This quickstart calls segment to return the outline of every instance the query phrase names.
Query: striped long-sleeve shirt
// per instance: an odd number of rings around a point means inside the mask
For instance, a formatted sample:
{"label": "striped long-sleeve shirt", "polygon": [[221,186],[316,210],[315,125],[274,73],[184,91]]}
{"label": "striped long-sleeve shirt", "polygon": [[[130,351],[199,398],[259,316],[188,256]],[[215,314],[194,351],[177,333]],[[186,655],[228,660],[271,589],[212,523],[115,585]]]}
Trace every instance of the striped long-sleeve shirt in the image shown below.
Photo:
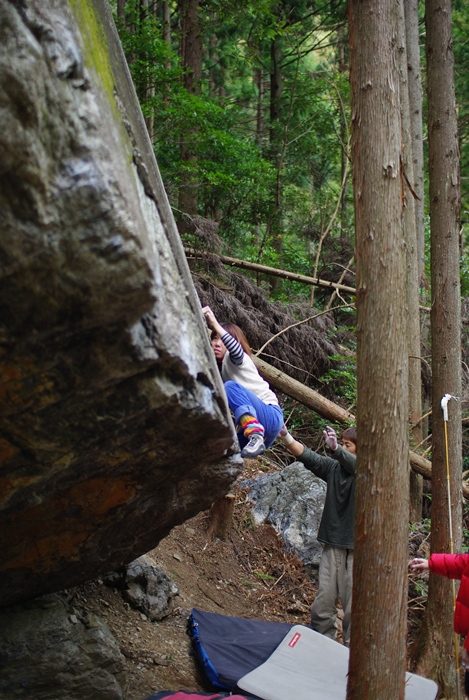
{"label": "striped long-sleeve shirt", "polygon": [[253,361],[249,355],[245,353],[240,343],[226,331],[221,338],[221,339],[228,351],[223,358],[221,373],[224,381],[232,380],[243,386],[254,394],[263,402],[270,405],[279,405],[277,397],[268,384],[260,375]]}

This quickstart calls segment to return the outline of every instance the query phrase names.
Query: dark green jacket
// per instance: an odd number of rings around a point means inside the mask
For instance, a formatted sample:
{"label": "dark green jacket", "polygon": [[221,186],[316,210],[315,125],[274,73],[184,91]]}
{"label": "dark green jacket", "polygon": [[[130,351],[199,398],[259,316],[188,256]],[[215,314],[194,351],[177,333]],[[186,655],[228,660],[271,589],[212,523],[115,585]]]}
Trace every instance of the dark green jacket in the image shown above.
{"label": "dark green jacket", "polygon": [[327,483],[327,488],[324,508],[318,532],[318,539],[321,543],[344,549],[353,549],[354,523],[355,483],[356,457],[340,446],[332,453],[331,457],[323,456],[307,448],[297,459],[309,470]]}

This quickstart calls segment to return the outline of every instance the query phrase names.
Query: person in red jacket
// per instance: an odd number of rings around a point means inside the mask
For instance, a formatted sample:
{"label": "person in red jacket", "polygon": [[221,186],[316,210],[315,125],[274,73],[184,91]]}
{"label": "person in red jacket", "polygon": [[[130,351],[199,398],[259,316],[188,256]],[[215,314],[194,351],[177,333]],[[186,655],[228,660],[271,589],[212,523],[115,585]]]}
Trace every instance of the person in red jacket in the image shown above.
{"label": "person in red jacket", "polygon": [[466,668],[465,679],[465,693],[469,697],[469,554],[457,554],[433,553],[429,559],[415,558],[408,563],[413,573],[420,573],[427,570],[450,579],[456,579],[462,581],[457,596],[454,617],[454,629],[457,634],[466,637],[463,648],[461,663]]}

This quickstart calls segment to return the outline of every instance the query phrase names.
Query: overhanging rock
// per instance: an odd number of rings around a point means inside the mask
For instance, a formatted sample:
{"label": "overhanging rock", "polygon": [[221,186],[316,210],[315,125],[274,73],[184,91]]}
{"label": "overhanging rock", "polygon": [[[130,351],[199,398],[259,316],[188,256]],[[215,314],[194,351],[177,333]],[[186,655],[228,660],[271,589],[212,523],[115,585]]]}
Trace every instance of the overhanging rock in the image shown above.
{"label": "overhanging rock", "polygon": [[20,3],[0,0],[0,293],[0,605],[5,605],[73,585],[129,562],[157,545],[172,527],[205,508],[226,491],[243,466],[199,305],[106,0],[24,0]]}

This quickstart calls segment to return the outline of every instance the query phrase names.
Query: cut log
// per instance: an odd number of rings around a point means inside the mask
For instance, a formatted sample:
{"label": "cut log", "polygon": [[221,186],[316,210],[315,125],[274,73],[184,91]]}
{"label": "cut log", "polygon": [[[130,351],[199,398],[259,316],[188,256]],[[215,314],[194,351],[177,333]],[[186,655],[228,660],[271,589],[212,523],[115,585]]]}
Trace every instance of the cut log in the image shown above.
{"label": "cut log", "polygon": [[227,495],[215,501],[211,507],[210,514],[210,521],[207,533],[209,537],[213,539],[216,538],[223,540],[228,536],[231,526],[234,506],[234,494],[227,494]]}

